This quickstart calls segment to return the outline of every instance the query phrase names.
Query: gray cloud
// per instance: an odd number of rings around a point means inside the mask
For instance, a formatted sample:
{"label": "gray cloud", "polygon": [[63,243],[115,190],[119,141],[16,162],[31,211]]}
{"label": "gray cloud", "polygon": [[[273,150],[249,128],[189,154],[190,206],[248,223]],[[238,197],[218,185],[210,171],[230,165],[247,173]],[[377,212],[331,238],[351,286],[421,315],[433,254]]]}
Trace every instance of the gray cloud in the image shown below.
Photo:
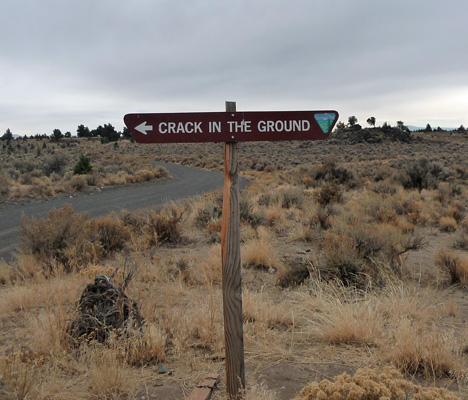
{"label": "gray cloud", "polygon": [[337,108],[343,119],[356,114],[362,120],[373,114],[379,120],[403,119],[406,123],[427,122],[456,126],[468,123],[468,110],[454,99],[455,94],[468,92],[468,76],[466,72],[468,40],[463,30],[468,9],[468,3],[462,0],[443,3],[436,0],[415,1],[335,0],[324,2],[298,1],[241,1],[230,3],[211,0],[192,2],[181,1],[109,0],[70,2],[55,0],[6,0],[1,5],[0,80],[0,130],[31,134],[58,128],[75,131],[78,124],[95,125],[110,122],[120,129],[123,113],[136,111],[147,112],[223,110],[224,100],[237,100],[239,109],[304,109]]}

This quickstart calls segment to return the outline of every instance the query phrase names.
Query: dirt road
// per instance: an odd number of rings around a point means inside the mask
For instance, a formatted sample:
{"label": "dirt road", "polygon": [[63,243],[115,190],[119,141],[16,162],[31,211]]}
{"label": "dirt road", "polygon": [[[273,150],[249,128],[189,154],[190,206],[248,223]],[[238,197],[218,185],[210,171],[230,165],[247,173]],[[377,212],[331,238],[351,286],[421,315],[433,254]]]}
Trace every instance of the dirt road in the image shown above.
{"label": "dirt road", "polygon": [[[67,204],[71,204],[75,211],[81,213],[88,213],[91,219],[126,209],[130,211],[140,209],[150,208],[170,201],[189,197],[213,191],[223,186],[223,173],[216,172],[161,162],[155,162],[156,165],[164,167],[169,170],[174,179],[160,182],[149,182],[127,186],[105,188],[99,192],[56,198],[44,201],[33,201],[22,204],[11,204],[0,206],[0,259],[11,260],[13,252],[18,248],[20,241],[19,228],[20,218],[23,213],[28,217],[41,218],[46,217],[49,211],[54,208],[60,208]],[[244,179],[240,179],[241,188],[246,186],[248,182]]]}

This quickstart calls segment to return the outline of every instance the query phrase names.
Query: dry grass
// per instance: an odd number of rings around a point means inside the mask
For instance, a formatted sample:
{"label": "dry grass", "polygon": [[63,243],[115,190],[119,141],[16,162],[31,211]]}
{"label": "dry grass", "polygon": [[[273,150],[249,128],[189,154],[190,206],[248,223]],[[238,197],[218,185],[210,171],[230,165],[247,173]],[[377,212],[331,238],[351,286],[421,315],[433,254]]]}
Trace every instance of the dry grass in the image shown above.
{"label": "dry grass", "polygon": [[4,317],[9,316],[19,311],[27,311],[33,309],[37,309],[41,307],[51,307],[60,304],[71,304],[76,301],[80,285],[82,285],[82,280],[73,276],[56,279],[52,279],[36,282],[29,282],[25,284],[19,284],[2,290],[2,296],[0,300],[0,316]]}
{"label": "dry grass", "polygon": [[452,332],[448,331],[441,331],[436,325],[432,324],[426,325],[406,318],[399,321],[393,333],[393,342],[386,356],[386,360],[389,361],[405,373],[414,374],[420,373],[427,377],[438,378],[445,376],[458,378],[462,370],[460,360],[458,356],[457,344]]}
{"label": "dry grass", "polygon": [[376,305],[368,301],[345,304],[340,302],[338,298],[336,304],[332,306],[332,312],[325,313],[319,316],[320,332],[324,339],[332,344],[353,344],[371,346],[376,345],[382,336],[383,330],[383,326],[381,318],[376,309]]}
{"label": "dry grass", "polygon": [[22,400],[26,399],[30,396],[37,378],[37,366],[34,362],[28,361],[24,362],[21,354],[15,354],[10,357],[4,357],[0,359],[0,368],[2,381],[9,393],[17,399]]}
{"label": "dry grass", "polygon": [[[34,139],[24,140],[17,140],[17,145],[10,150],[6,148],[0,148],[0,169],[2,173],[0,177],[0,201],[12,200],[30,197],[40,197],[49,198],[61,193],[73,193],[96,190],[103,186],[127,184],[168,178],[169,174],[165,169],[153,166],[147,156],[135,157],[134,153],[137,145],[124,141],[116,146],[112,144],[101,144],[95,140],[73,138],[64,140],[60,143]],[[90,174],[76,176],[73,172],[80,155],[86,154],[90,160],[93,168]]]}
{"label": "dry grass", "polygon": [[[248,377],[247,399],[292,398],[293,392],[280,395],[257,378],[270,375],[279,386],[296,381],[296,392],[314,376],[317,381],[304,390],[303,398],[354,398],[342,388],[351,384],[356,399],[371,399],[368,388],[399,387],[408,398],[453,398],[445,390],[434,388],[423,389],[403,379],[402,372],[440,386],[451,386],[462,399],[468,393],[462,383],[467,370],[464,312],[467,305],[461,285],[466,284],[465,252],[468,234],[466,210],[467,145],[465,138],[453,136],[431,142],[344,145],[333,141],[323,143],[242,144],[240,170],[248,175],[252,183],[241,197],[241,220],[244,338]],[[92,221],[67,209],[57,210],[44,220],[25,220],[23,224],[23,254],[10,264],[0,264],[0,359],[0,378],[12,398],[56,399],[127,399],[160,396],[160,384],[170,383],[183,388],[186,396],[206,371],[222,371],[224,352],[221,255],[219,240],[220,216],[220,193],[214,193],[156,211],[115,214]],[[50,143],[41,151],[44,161],[29,158],[3,159],[0,187],[1,199],[27,195],[46,196],[69,191],[88,190],[96,185],[119,184],[159,177],[147,163],[151,157],[219,170],[220,145],[135,146],[124,142],[115,147],[96,146],[95,153],[90,153],[94,175],[76,177],[67,169],[82,144],[80,140],[70,150]],[[145,321],[143,332],[129,332],[127,337],[113,337],[104,345],[91,342],[75,349],[62,333],[76,311],[75,303],[96,274],[112,275],[116,267],[131,265],[137,271],[126,294],[137,301]],[[435,263],[456,285],[448,291],[445,280],[414,280],[406,265],[405,256],[414,249],[426,255],[439,239],[457,239],[458,251],[443,249],[435,253]],[[370,366],[383,366],[320,384],[321,375]],[[42,161],[53,167],[53,152],[64,150],[66,165],[59,171],[43,174]],[[421,187],[411,187],[412,172],[429,172]],[[159,376],[158,364],[162,362],[174,375]],[[421,272],[439,276],[429,262]],[[304,374],[287,375],[296,367]],[[428,161],[413,162],[425,154]],[[421,232],[435,234],[422,239]],[[421,250],[424,241],[432,245]],[[273,375],[275,368],[285,374]]]}
{"label": "dry grass", "polygon": [[271,243],[271,238],[266,230],[262,228],[257,231],[258,237],[250,240],[242,247],[243,260],[244,266],[268,271],[277,271],[281,269],[282,265],[276,250],[274,246]]}
{"label": "dry grass", "polygon": [[463,362],[460,356],[461,348],[450,328],[442,329],[438,324],[448,316],[454,316],[455,311],[453,302],[447,299],[448,294],[441,294],[429,289],[417,289],[410,290],[404,285],[390,285],[382,291],[362,292],[334,284],[325,286],[315,282],[307,293],[302,293],[300,303],[305,308],[302,315],[306,318],[311,335],[333,345],[354,345],[375,347],[382,358],[396,366],[406,373],[415,374],[419,373],[429,378],[452,377],[460,377],[464,372]]}

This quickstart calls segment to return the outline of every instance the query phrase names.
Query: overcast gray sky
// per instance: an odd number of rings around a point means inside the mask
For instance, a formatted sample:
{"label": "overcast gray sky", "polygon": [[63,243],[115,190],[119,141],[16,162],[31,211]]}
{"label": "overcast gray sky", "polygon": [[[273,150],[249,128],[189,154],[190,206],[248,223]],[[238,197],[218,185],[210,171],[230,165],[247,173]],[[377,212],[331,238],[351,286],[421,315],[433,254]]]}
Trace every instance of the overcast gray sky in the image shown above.
{"label": "overcast gray sky", "polygon": [[237,101],[237,109],[243,111],[336,109],[342,121],[354,114],[364,126],[368,117],[375,116],[378,125],[403,120],[407,125],[453,127],[468,126],[468,1],[464,0],[249,0],[224,1],[215,0],[1,0],[0,8],[0,136],[8,129],[17,134],[51,133],[56,128],[74,133],[81,123],[92,129],[108,122],[121,131],[125,113],[153,112],[224,111],[225,100]]}

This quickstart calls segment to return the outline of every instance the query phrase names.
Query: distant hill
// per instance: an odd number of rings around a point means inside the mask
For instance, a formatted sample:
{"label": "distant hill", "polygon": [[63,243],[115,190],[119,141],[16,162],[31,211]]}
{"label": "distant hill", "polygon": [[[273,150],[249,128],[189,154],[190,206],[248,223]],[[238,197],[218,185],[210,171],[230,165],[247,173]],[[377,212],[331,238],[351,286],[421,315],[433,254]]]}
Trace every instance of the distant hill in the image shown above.
{"label": "distant hill", "polygon": [[[410,125],[407,126],[410,131],[414,131],[423,130],[426,128],[424,127],[418,127]],[[452,131],[458,129],[456,128],[450,127],[452,128],[444,127],[442,127],[440,128],[446,131]],[[437,126],[432,126],[431,124],[432,130],[437,129]]]}

